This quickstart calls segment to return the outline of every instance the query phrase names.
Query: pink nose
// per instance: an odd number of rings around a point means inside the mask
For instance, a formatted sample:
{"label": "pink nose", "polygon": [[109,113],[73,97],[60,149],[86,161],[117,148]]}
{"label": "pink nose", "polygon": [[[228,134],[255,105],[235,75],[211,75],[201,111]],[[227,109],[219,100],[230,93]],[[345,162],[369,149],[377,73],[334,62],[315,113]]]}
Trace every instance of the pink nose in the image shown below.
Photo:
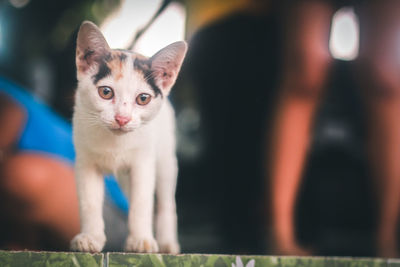
{"label": "pink nose", "polygon": [[116,115],[115,118],[115,120],[121,127],[127,124],[131,119],[128,117],[123,116],[119,115]]}

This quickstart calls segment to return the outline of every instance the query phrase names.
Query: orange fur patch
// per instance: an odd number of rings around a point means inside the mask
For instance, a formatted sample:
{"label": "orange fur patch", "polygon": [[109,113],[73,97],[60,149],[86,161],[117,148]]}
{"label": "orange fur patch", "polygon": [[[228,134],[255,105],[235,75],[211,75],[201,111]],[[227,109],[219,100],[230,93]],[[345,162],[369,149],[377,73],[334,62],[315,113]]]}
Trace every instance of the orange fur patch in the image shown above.
{"label": "orange fur patch", "polygon": [[107,66],[111,69],[111,73],[113,74],[115,80],[119,80],[119,79],[123,78],[123,69],[124,63],[121,59],[121,56],[122,52],[113,52],[112,54],[112,58],[108,63],[107,61]]}

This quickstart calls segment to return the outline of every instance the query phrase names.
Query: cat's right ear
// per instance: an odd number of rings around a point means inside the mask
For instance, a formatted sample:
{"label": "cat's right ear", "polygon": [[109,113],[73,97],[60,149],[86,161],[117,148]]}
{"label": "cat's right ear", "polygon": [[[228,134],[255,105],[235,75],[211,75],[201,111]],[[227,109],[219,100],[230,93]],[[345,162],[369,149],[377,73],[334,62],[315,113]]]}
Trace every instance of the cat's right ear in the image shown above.
{"label": "cat's right ear", "polygon": [[98,27],[93,23],[89,21],[84,21],[81,25],[78,34],[77,38],[76,51],[76,64],[78,73],[81,72],[85,72],[92,66],[98,62],[101,57],[109,53],[109,47],[103,35]]}

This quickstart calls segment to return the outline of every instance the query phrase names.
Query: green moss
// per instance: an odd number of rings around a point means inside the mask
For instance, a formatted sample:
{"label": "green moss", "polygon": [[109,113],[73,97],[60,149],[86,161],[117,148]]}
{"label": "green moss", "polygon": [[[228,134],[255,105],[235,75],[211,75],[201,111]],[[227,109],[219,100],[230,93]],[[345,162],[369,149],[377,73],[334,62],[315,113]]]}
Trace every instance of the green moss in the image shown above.
{"label": "green moss", "polygon": [[3,267],[71,267],[103,267],[103,254],[76,253],[54,252],[34,252],[26,251],[16,252],[4,251],[0,251],[0,266]]}
{"label": "green moss", "polygon": [[20,252],[0,251],[0,267],[93,267],[170,267],[174,266],[183,267],[244,267],[254,259],[255,267],[400,267],[400,260],[394,259],[365,258],[321,257],[293,257],[263,256],[251,256],[217,255],[190,254],[176,255],[152,254],[116,253],[97,254],[83,253],[61,252],[38,252],[24,251]]}

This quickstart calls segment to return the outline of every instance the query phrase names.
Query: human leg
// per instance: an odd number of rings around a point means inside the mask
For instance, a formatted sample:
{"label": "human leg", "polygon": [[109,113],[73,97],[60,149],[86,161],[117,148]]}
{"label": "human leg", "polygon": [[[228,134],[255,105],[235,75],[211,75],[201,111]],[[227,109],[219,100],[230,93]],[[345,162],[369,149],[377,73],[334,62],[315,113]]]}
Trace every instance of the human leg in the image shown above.
{"label": "human leg", "polygon": [[362,86],[365,90],[366,101],[369,113],[368,129],[369,137],[368,145],[371,168],[377,183],[379,203],[377,226],[377,252],[379,256],[398,256],[397,237],[397,226],[399,221],[400,203],[400,126],[399,122],[400,114],[400,78],[399,74],[400,66],[400,47],[398,33],[400,26],[400,3],[396,1],[387,0],[383,1],[369,1],[360,11],[361,23],[361,46],[359,63],[360,67]]}
{"label": "human leg", "polygon": [[284,56],[283,74],[280,89],[281,96],[278,102],[273,128],[269,170],[271,182],[270,184],[272,208],[272,223],[273,235],[277,253],[302,255],[310,253],[298,245],[295,235],[294,209],[302,175],[303,168],[311,135],[311,128],[313,120],[320,98],[330,61],[328,49],[328,40],[331,16],[333,11],[330,5],[320,1],[303,1],[291,9],[288,16],[291,20],[285,25]]}

